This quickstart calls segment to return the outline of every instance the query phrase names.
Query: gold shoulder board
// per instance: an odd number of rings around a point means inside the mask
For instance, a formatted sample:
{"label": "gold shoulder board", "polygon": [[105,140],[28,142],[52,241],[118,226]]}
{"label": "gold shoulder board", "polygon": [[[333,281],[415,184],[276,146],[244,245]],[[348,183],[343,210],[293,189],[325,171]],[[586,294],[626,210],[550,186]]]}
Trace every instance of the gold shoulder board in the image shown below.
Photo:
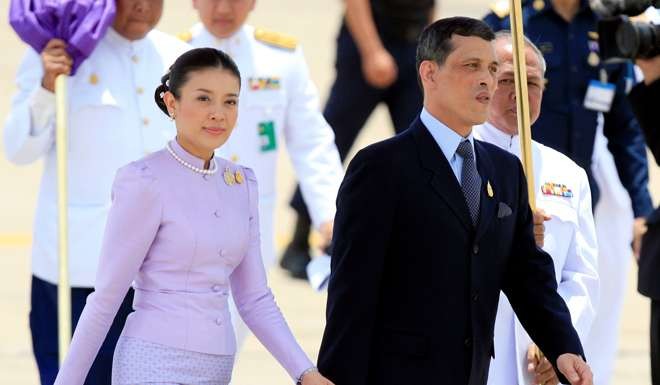
{"label": "gold shoulder board", "polygon": [[254,36],[256,40],[269,45],[289,50],[294,50],[297,46],[298,42],[296,38],[289,35],[279,33],[279,32],[272,31],[261,28],[256,28],[254,32]]}

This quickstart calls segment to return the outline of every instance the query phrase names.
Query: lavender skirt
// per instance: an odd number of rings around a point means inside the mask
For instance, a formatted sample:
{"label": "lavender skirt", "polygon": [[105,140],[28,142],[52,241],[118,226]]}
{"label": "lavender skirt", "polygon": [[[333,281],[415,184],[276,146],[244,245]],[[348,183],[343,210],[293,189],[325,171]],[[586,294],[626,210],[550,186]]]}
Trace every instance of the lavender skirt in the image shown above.
{"label": "lavender skirt", "polygon": [[123,336],[119,339],[114,353],[112,373],[112,385],[136,385],[140,384],[159,385],[226,385],[230,383],[234,360],[234,355],[216,355],[184,350],[163,345],[136,338]]}

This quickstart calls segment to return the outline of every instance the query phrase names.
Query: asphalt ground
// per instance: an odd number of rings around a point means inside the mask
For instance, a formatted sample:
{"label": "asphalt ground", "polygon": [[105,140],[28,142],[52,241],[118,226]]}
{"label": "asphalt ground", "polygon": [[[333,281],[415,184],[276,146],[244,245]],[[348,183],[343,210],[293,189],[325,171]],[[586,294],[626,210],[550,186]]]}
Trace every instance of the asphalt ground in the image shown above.
{"label": "asphalt ground", "polygon": [[[38,375],[31,351],[31,343],[28,325],[31,233],[40,173],[42,168],[40,163],[20,167],[10,164],[0,155],[0,384],[25,385],[38,385]],[[336,0],[260,0],[249,20],[251,24],[284,32],[297,36],[303,46],[312,77],[319,89],[322,100],[326,99],[333,77],[335,39],[342,12],[342,1]],[[615,384],[636,385],[650,384],[648,336],[649,302],[635,292],[636,266],[629,273],[622,327],[620,331],[620,349],[616,366]],[[311,357],[315,360],[323,331],[326,295],[315,293],[305,282],[292,280],[278,268],[273,268],[269,275],[270,283],[278,302],[298,340]],[[254,337],[249,337],[238,359],[234,372],[234,385],[291,384],[290,380],[285,372]],[[5,121],[10,105],[10,99],[15,89],[14,77],[25,48],[10,28],[7,19],[9,0],[0,0],[0,46],[3,52],[0,62],[0,120]],[[294,183],[293,173],[287,155],[280,156],[278,187],[277,232],[278,248],[282,248],[289,239],[294,217],[287,205]],[[165,12],[158,28],[172,34],[182,32],[198,20],[189,0],[165,0]],[[355,150],[392,134],[386,109],[380,106],[356,141]],[[437,10],[438,16],[462,15],[480,17],[487,11],[488,2],[483,0],[445,0]],[[651,187],[656,203],[660,193],[660,184],[655,164],[651,162]]]}

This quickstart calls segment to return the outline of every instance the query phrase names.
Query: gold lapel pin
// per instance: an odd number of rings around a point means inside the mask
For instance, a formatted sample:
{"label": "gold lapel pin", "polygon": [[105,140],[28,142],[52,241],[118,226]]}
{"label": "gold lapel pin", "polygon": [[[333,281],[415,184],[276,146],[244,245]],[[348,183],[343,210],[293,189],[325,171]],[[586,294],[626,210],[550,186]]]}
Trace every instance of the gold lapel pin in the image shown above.
{"label": "gold lapel pin", "polygon": [[236,181],[235,176],[230,170],[229,167],[226,167],[223,175],[225,183],[230,186],[234,185]]}
{"label": "gold lapel pin", "polygon": [[487,184],[487,193],[490,198],[492,198],[494,195],[493,189],[490,183],[490,181],[488,181]]}
{"label": "gold lapel pin", "polygon": [[240,170],[237,170],[235,173],[235,179],[236,183],[241,184],[244,182],[244,178],[243,175]]}

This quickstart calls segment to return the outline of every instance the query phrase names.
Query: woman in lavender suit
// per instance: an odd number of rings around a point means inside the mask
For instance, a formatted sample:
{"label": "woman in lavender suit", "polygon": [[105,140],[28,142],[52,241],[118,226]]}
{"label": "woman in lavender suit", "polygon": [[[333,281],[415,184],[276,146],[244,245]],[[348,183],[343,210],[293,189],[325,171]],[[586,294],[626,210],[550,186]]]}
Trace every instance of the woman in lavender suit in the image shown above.
{"label": "woman in lavender suit", "polygon": [[56,380],[58,385],[78,385],[83,383],[94,358],[131,283],[135,289],[134,312],[129,316],[114,354],[112,384],[226,384],[230,381],[235,351],[235,339],[227,305],[228,294],[231,290],[242,318],[252,331],[295,380],[304,385],[328,385],[332,383],[319,374],[295,340],[275,302],[267,283],[261,258],[257,205],[257,183],[252,170],[213,156],[214,150],[226,142],[236,122],[240,80],[238,68],[228,55],[216,49],[204,48],[189,51],[178,58],[155,92],[157,106],[175,121],[178,135],[166,148],[118,170],[113,187],[113,202],[107,223],[94,294],[90,295],[75,332],[70,350]]}

